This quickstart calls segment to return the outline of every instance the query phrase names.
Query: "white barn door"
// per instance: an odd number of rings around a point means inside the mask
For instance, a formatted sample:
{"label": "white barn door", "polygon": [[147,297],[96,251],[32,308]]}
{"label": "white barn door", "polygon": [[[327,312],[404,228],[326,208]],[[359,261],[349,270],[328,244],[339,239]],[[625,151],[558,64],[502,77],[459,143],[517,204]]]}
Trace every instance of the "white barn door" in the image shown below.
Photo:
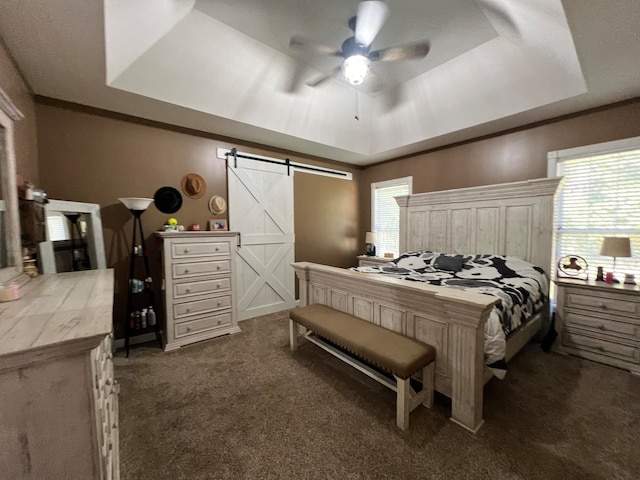
{"label": "white barn door", "polygon": [[294,274],[291,264],[294,259],[293,171],[288,176],[286,167],[253,160],[238,158],[237,163],[233,156],[228,156],[229,230],[241,232],[241,245],[236,256],[238,320],[243,320],[266,314],[280,311],[294,307],[295,299]]}

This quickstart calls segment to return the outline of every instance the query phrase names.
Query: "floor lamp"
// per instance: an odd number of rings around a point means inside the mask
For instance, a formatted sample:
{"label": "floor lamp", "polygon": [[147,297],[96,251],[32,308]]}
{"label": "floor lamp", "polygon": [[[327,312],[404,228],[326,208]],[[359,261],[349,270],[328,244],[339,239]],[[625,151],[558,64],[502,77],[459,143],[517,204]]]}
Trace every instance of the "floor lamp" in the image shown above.
{"label": "floor lamp", "polygon": [[[145,328],[153,327],[155,331],[156,339],[162,349],[163,343],[159,324],[155,319],[155,308],[156,306],[153,287],[148,258],[148,253],[145,242],[141,219],[141,216],[153,201],[151,198],[130,198],[118,198],[130,211],[134,218],[134,222],[130,255],[130,263],[127,308],[127,315],[125,323],[125,346],[127,358],[129,354],[130,338],[132,329]],[[148,305],[154,312],[154,322],[152,326],[147,324],[143,327],[136,324],[132,325],[132,315],[139,313],[135,310],[134,303],[134,295],[143,294],[148,295]],[[136,266],[136,259],[143,258],[145,278],[143,282],[135,278]],[[140,247],[137,248],[137,235],[138,231],[140,236]],[[141,289],[137,286],[142,283],[145,286]]]}

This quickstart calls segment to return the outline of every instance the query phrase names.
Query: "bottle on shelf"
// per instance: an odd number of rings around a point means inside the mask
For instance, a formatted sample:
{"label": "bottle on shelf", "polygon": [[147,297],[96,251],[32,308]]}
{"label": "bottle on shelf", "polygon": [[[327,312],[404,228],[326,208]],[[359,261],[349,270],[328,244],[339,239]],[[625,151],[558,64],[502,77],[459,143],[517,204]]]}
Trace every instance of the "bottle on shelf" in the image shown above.
{"label": "bottle on shelf", "polygon": [[147,312],[147,322],[148,326],[155,326],[156,324],[156,315],[154,309],[153,311],[153,306],[149,305]]}
{"label": "bottle on shelf", "polygon": [[145,308],[143,308],[141,312],[141,328],[143,328],[143,329],[147,327],[147,309]]}

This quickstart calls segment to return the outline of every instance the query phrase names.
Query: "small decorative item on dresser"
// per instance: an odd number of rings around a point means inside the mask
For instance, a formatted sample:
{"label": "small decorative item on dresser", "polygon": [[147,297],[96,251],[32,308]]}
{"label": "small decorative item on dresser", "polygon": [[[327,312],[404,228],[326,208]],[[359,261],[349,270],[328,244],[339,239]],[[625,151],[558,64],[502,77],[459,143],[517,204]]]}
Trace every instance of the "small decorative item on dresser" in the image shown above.
{"label": "small decorative item on dresser", "polygon": [[577,255],[570,254],[572,255],[567,255],[560,258],[557,264],[557,276],[560,278],[572,278],[586,280],[588,279],[588,264],[585,259]]}
{"label": "small decorative item on dresser", "polygon": [[626,273],[625,275],[624,284],[631,285],[635,285],[636,283],[634,279],[634,274],[630,273]]}
{"label": "small decorative item on dresser", "polygon": [[224,219],[213,219],[209,220],[209,230],[212,231],[226,231],[228,230],[227,221]]}
{"label": "small decorative item on dresser", "polygon": [[197,224],[195,223],[188,226],[188,231],[200,231],[200,224]]}

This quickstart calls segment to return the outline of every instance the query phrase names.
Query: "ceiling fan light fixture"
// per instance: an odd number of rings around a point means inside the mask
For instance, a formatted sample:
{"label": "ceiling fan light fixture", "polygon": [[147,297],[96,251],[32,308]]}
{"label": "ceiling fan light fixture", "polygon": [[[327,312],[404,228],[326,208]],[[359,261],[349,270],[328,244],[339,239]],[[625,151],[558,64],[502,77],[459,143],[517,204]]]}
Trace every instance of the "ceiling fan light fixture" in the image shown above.
{"label": "ceiling fan light fixture", "polygon": [[370,60],[366,57],[362,55],[356,54],[357,55],[352,55],[345,59],[342,70],[345,78],[353,85],[358,85],[362,83],[369,71]]}

